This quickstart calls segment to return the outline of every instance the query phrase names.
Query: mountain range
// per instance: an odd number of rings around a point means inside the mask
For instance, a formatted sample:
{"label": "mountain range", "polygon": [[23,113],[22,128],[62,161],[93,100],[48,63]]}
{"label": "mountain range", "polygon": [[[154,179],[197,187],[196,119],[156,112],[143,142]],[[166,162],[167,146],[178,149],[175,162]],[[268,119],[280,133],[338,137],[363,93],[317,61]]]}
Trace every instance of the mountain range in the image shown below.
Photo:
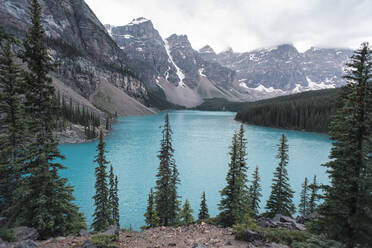
{"label": "mountain range", "polygon": [[[186,35],[172,35],[164,39],[156,29],[151,21],[142,17],[134,19],[128,24],[121,26],[103,25],[83,0],[41,0],[43,11],[43,25],[46,31],[46,40],[50,56],[59,64],[57,70],[51,74],[55,86],[62,95],[72,98],[74,104],[83,104],[96,113],[110,112],[122,115],[149,114],[153,113],[152,108],[162,109],[180,106],[194,107],[211,98],[222,98],[232,101],[250,101],[282,95],[311,90],[340,87],[345,83],[342,78],[343,66],[352,52],[350,49],[312,48],[303,53],[298,52],[294,45],[286,44],[271,48],[241,53],[234,52],[231,48],[218,54],[208,45],[198,50],[194,49]],[[0,23],[6,32],[13,34],[19,39],[23,38],[30,24],[28,16],[29,0],[3,0],[4,4],[0,5]]]}

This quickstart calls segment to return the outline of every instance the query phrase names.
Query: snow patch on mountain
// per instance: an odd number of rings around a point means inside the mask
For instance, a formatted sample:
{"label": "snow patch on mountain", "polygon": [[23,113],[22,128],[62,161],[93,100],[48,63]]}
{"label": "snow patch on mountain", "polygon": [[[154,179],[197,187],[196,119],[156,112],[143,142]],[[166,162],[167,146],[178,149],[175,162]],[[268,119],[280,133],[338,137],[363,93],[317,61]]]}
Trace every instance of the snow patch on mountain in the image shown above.
{"label": "snow patch on mountain", "polygon": [[[308,77],[306,77],[306,79],[308,83],[308,90],[314,90],[325,89],[336,88],[334,84],[326,84],[323,82],[318,83],[313,81]],[[328,79],[326,80],[328,83],[332,81]]]}
{"label": "snow patch on mountain", "polygon": [[240,82],[239,86],[246,89],[253,90],[265,93],[284,93],[284,91],[280,89],[276,89],[272,87],[270,87],[268,88],[262,85],[261,84],[254,88],[248,87],[245,82]]}
{"label": "snow patch on mountain", "polygon": [[136,25],[150,21],[148,19],[141,17],[139,18],[134,19],[127,25]]}
{"label": "snow patch on mountain", "polygon": [[204,68],[200,68],[199,71],[200,76],[204,77],[208,77],[203,73],[205,72]]}
{"label": "snow patch on mountain", "polygon": [[169,44],[167,40],[165,40],[165,48],[169,58],[169,62],[173,64],[176,69],[176,73],[180,81],[178,85],[178,86],[185,87],[186,87],[185,83],[183,81],[185,78],[185,76],[181,69],[178,67],[174,61],[172,56],[171,55]]}

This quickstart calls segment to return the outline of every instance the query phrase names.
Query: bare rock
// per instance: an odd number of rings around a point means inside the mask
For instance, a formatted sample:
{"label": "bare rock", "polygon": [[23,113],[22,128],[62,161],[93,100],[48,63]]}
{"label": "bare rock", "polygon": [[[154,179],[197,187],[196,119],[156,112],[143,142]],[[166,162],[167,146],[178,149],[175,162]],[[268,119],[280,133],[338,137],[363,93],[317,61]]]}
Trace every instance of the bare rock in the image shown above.
{"label": "bare rock", "polygon": [[197,243],[193,245],[192,248],[208,248],[208,247],[200,243]]}
{"label": "bare rock", "polygon": [[9,247],[7,242],[3,241],[0,237],[0,248],[8,248]]}
{"label": "bare rock", "polygon": [[242,236],[242,240],[249,242],[253,242],[257,240],[264,240],[264,238],[263,234],[256,232],[248,230],[246,230]]}
{"label": "bare rock", "polygon": [[39,235],[37,231],[35,228],[25,227],[26,226],[21,226],[12,229],[13,234],[15,237],[17,241],[34,240],[36,240],[39,236]]}
{"label": "bare rock", "polygon": [[79,233],[79,237],[80,236],[84,237],[89,236],[89,232],[85,229],[81,229]]}
{"label": "bare rock", "polygon": [[18,242],[13,245],[12,248],[39,248],[39,246],[32,240],[23,240],[25,241]]}
{"label": "bare rock", "polygon": [[119,235],[120,230],[118,226],[116,225],[110,225],[103,234],[108,235]]}
{"label": "bare rock", "polygon": [[93,243],[92,244],[90,240],[88,240],[84,242],[82,246],[78,247],[81,248],[97,248]]}
{"label": "bare rock", "polygon": [[291,222],[289,223],[295,222],[295,220],[287,216],[281,215],[282,214],[277,214],[272,220],[275,222]]}

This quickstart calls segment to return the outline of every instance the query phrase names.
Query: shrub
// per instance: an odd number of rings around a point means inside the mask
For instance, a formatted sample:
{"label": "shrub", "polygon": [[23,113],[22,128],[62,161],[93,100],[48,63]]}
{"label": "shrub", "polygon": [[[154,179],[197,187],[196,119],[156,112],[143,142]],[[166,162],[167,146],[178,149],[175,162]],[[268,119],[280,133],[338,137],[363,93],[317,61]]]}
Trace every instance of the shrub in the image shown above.
{"label": "shrub", "polygon": [[339,243],[333,240],[328,240],[323,236],[319,235],[313,235],[305,241],[301,242],[296,241],[292,243],[292,248],[342,248],[343,246]]}
{"label": "shrub", "polygon": [[300,231],[296,231],[284,229],[266,229],[264,233],[265,235],[266,240],[270,242],[281,243],[281,244],[290,245],[295,242],[303,242],[307,240],[310,236],[310,234],[306,232]]}
{"label": "shrub", "polygon": [[91,242],[98,248],[115,248],[117,247],[115,243],[117,240],[118,242],[118,237],[115,235],[103,235],[101,234],[99,235],[94,236],[91,238]]}
{"label": "shrub", "polygon": [[11,230],[7,228],[1,228],[0,231],[0,238],[5,241],[10,242],[15,242],[16,240],[16,239],[13,234]]}

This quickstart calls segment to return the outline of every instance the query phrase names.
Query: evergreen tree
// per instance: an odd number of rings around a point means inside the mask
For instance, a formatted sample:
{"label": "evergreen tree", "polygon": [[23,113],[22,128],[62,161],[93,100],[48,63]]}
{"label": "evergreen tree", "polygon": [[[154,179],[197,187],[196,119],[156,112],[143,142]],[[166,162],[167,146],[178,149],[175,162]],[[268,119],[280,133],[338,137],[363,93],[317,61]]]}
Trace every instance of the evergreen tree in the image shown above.
{"label": "evergreen tree", "polygon": [[277,214],[281,214],[287,216],[292,216],[295,212],[295,207],[293,203],[293,195],[294,193],[290,187],[288,175],[286,167],[287,167],[289,157],[288,156],[288,151],[287,138],[283,133],[280,140],[280,144],[278,146],[278,153],[277,158],[279,159],[279,163],[274,173],[273,182],[271,188],[271,194],[267,203],[266,208],[268,211],[267,215],[270,217],[273,217]]}
{"label": "evergreen tree", "polygon": [[347,65],[346,75],[344,77],[347,81],[347,85],[342,95],[340,101],[342,105],[332,119],[329,133],[332,140],[334,141],[330,156],[332,160],[325,165],[331,182],[330,186],[324,187],[325,191],[325,201],[321,209],[323,227],[331,238],[344,242],[348,248],[355,247],[368,247],[372,242],[372,217],[371,213],[372,199],[371,195],[372,189],[372,159],[371,155],[372,147],[372,64],[371,50],[368,43],[363,43],[359,49],[351,56],[351,60]]}
{"label": "evergreen tree", "polygon": [[161,149],[158,156],[160,160],[160,164],[158,170],[156,183],[155,202],[157,212],[160,219],[160,225],[164,226],[175,225],[177,222],[179,208],[179,204],[177,192],[177,186],[179,183],[178,172],[175,161],[173,156],[174,152],[172,145],[172,137],[171,139],[172,132],[169,121],[168,112],[165,116],[165,123],[162,132]]}
{"label": "evergreen tree", "polygon": [[221,224],[227,226],[231,226],[240,222],[246,214],[251,214],[249,193],[247,187],[247,178],[246,174],[247,168],[245,161],[246,151],[245,153],[246,143],[244,136],[244,128],[241,126],[239,133],[234,133],[232,141],[231,150],[229,153],[230,157],[229,170],[226,177],[227,184],[223,190],[221,190],[221,200],[219,204],[219,208],[220,212],[219,217]]}
{"label": "evergreen tree", "polygon": [[194,221],[193,214],[192,216],[193,210],[191,208],[190,204],[188,200],[186,200],[184,204],[182,209],[179,214],[180,216],[181,223],[185,225],[189,225],[193,223]]}
{"label": "evergreen tree", "polygon": [[314,175],[313,182],[310,186],[309,184],[310,192],[309,208],[309,212],[311,213],[315,212],[315,211],[317,207],[317,202],[319,198],[318,191],[319,187],[317,183],[316,176],[317,175]]}
{"label": "evergreen tree", "polygon": [[24,112],[24,107],[21,96],[23,92],[24,83],[22,79],[22,70],[19,65],[15,64],[15,57],[12,51],[12,45],[14,42],[9,38],[0,40],[0,106],[1,110],[0,117],[0,125],[4,132],[0,136],[0,214],[10,206],[15,199],[13,198],[15,190],[20,182],[26,158],[25,150],[27,135],[27,131],[24,122],[25,117]]}
{"label": "evergreen tree", "polygon": [[114,224],[118,226],[120,225],[119,207],[118,188],[118,177],[114,175],[113,168],[111,164],[110,168],[109,181],[109,201],[111,209],[112,216],[110,222],[111,220],[110,224]]}
{"label": "evergreen tree", "polygon": [[97,163],[95,171],[96,181],[95,185],[96,193],[93,198],[95,203],[93,204],[95,205],[94,220],[92,224],[94,231],[102,231],[106,229],[112,222],[112,216],[111,205],[109,199],[109,191],[107,179],[107,175],[106,168],[109,163],[106,159],[105,154],[105,148],[106,144],[103,140],[103,132],[104,131],[100,130],[99,145],[98,143],[97,150],[98,154],[96,155],[96,159],[93,161]]}
{"label": "evergreen tree", "polygon": [[257,165],[256,168],[253,174],[252,175],[253,179],[252,183],[250,187],[251,207],[257,216],[258,215],[259,207],[260,209],[260,204],[261,200],[260,199],[262,196],[261,192],[262,190],[260,183],[259,170]]}
{"label": "evergreen tree", "polygon": [[159,219],[154,203],[155,205],[154,198],[154,194],[152,189],[151,187],[150,193],[148,199],[148,203],[146,213],[144,214],[145,218],[145,221],[147,225],[147,227],[155,227],[159,225],[160,219]]}
{"label": "evergreen tree", "polygon": [[201,221],[206,220],[210,218],[208,208],[206,202],[206,196],[204,191],[201,198],[202,199],[200,204],[200,208],[199,212],[198,219],[199,220]]}
{"label": "evergreen tree", "polygon": [[310,202],[309,191],[308,179],[306,177],[305,180],[303,184],[302,185],[302,190],[300,196],[300,202],[298,207],[299,211],[299,213],[303,216],[307,215],[310,212],[309,209]]}
{"label": "evergreen tree", "polygon": [[23,178],[23,183],[17,189],[14,196],[18,201],[12,205],[10,220],[11,223],[15,223],[36,228],[42,238],[53,236],[61,236],[76,233],[85,226],[84,218],[78,211],[78,207],[71,202],[74,200],[72,193],[73,189],[70,185],[66,185],[68,179],[60,178],[58,174],[59,170],[65,167],[57,161],[63,158],[58,149],[58,142],[53,134],[54,122],[56,107],[55,92],[51,78],[48,77],[48,73],[53,69],[44,41],[44,30],[41,24],[41,8],[37,0],[32,0],[30,5],[31,23],[32,24],[24,40],[24,46],[25,50],[22,57],[28,68],[25,78],[25,100],[26,112],[30,120],[28,124],[30,131],[34,136],[29,144],[27,144],[27,152],[32,155],[27,159],[26,172],[27,177]]}

